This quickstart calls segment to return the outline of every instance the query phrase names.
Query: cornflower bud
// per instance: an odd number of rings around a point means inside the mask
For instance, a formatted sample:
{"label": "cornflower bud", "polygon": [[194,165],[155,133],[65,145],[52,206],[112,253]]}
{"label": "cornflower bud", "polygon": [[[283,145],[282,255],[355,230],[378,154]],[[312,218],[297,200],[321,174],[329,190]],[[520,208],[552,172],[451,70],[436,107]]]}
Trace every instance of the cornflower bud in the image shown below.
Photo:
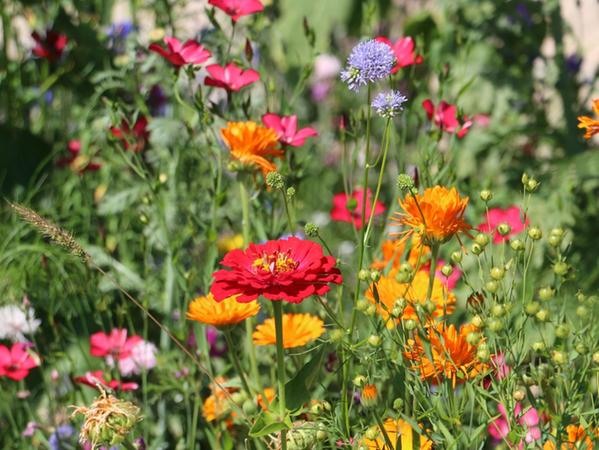
{"label": "cornflower bud", "polygon": [[483,233],[478,233],[475,237],[475,243],[476,243],[482,247],[484,248],[489,242],[489,237],[487,234]]}
{"label": "cornflower bud", "polygon": [[502,236],[507,236],[511,231],[511,227],[506,223],[502,223],[497,226],[497,232]]}
{"label": "cornflower bud", "polygon": [[370,279],[370,271],[366,269],[361,269],[358,274],[358,278],[362,281],[366,281]]}
{"label": "cornflower bud", "polygon": [[455,263],[456,264],[460,264],[462,260],[463,257],[462,253],[458,251],[453,251],[450,257],[451,261]]}
{"label": "cornflower bud", "polygon": [[268,173],[266,177],[266,184],[271,188],[275,189],[280,190],[284,189],[285,185],[284,179],[283,176],[278,172],[275,171]]}
{"label": "cornflower bud", "polygon": [[381,274],[378,270],[372,270],[370,273],[370,279],[375,282],[379,281]]}
{"label": "cornflower bud", "polygon": [[513,251],[518,251],[516,252],[524,251],[525,247],[525,243],[521,240],[520,239],[516,239],[510,242],[510,247],[511,247]]}
{"label": "cornflower bud", "polygon": [[502,267],[493,267],[490,271],[491,276],[494,280],[499,281],[503,279],[505,275],[505,269]]}
{"label": "cornflower bud", "polygon": [[479,255],[483,252],[484,249],[479,244],[475,243],[473,243],[470,248],[470,249],[473,254],[478,256]]}
{"label": "cornflower bud", "polygon": [[479,195],[481,200],[486,203],[490,201],[493,197],[493,193],[491,190],[485,189],[486,190],[482,190]]}
{"label": "cornflower bud", "polygon": [[397,185],[400,190],[407,193],[411,193],[415,190],[414,181],[412,177],[410,175],[406,174],[400,174],[397,178]]}
{"label": "cornflower bud", "polygon": [[317,237],[319,233],[319,228],[316,224],[312,223],[307,223],[304,227],[304,231],[307,237]]}
{"label": "cornflower bud", "polygon": [[288,199],[291,199],[295,196],[296,192],[295,188],[293,187],[289,187],[286,192],[286,195]]}
{"label": "cornflower bud", "polygon": [[528,236],[533,240],[540,240],[542,237],[542,232],[540,228],[535,226],[536,227],[533,227],[529,228],[528,232]]}

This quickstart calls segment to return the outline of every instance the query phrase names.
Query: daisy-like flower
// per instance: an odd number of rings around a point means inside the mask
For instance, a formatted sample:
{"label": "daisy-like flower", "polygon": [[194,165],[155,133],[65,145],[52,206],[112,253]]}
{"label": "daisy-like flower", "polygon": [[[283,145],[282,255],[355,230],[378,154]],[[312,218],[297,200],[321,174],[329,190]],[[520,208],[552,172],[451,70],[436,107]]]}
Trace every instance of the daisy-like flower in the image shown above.
{"label": "daisy-like flower", "polygon": [[[389,320],[390,314],[394,307],[397,300],[402,298],[406,300],[407,304],[401,316],[394,320],[396,324],[403,320],[419,320],[415,308],[417,304],[423,305],[426,301],[429,282],[429,275],[427,271],[419,270],[410,283],[401,283],[392,275],[381,277],[378,282],[372,284],[366,294],[366,298],[372,303],[376,305],[377,312],[387,323],[387,327],[392,327],[394,322]],[[435,278],[430,300],[435,306],[432,316],[436,318],[442,317],[453,312],[455,308],[456,299],[454,294],[446,291],[441,281],[437,278]],[[375,286],[379,301],[376,300],[374,293]]]}
{"label": "daisy-like flower", "polygon": [[403,111],[403,103],[407,102],[407,97],[403,95],[398,91],[394,90],[379,93],[372,101],[371,106],[375,111],[378,114],[383,118],[390,119],[396,116]]}
{"label": "daisy-like flower", "polygon": [[219,327],[234,325],[239,323],[250,317],[254,316],[259,312],[260,308],[258,301],[253,301],[246,303],[238,303],[235,295],[227,298],[220,302],[216,301],[211,293],[206,294],[208,295],[198,297],[190,303],[187,314],[187,319]]}
{"label": "daisy-like flower", "polygon": [[350,90],[358,92],[361,87],[387,77],[390,75],[395,63],[395,55],[392,49],[386,44],[373,39],[361,42],[353,48],[347,60],[347,66],[341,73],[341,80],[347,83]]}
{"label": "daisy-like flower", "polygon": [[221,134],[230,151],[232,158],[244,166],[253,168],[260,169],[265,178],[268,173],[276,170],[276,165],[272,162],[272,158],[280,158],[285,154],[282,150],[277,148],[278,142],[278,138],[276,132],[272,129],[263,126],[251,121],[245,122],[228,122],[226,128],[221,129]]}
{"label": "daisy-like flower", "polygon": [[74,381],[78,383],[98,389],[104,386],[116,391],[120,391],[124,392],[138,389],[139,385],[134,382],[129,382],[114,379],[110,380],[106,379],[101,369],[96,371],[88,371],[83,376],[75,377]]}
{"label": "daisy-like flower", "polygon": [[457,137],[461,139],[468,133],[469,129],[472,125],[473,121],[464,116],[464,122],[461,124],[457,116],[457,107],[444,101],[441,101],[437,108],[429,98],[423,101],[422,105],[427,115],[428,119],[433,121],[433,123],[443,131],[450,133],[456,133]]}
{"label": "daisy-like flower", "polygon": [[395,450],[398,441],[401,445],[396,448],[407,449],[414,449],[414,439],[419,437],[419,446],[420,450],[433,450],[433,442],[425,436],[415,431],[409,423],[402,419],[397,419],[387,418],[383,425],[388,437],[393,445],[393,449],[388,449],[386,441],[381,432],[374,440],[365,438],[361,443],[369,450]]}
{"label": "daisy-like flower", "polygon": [[280,143],[286,145],[296,147],[303,146],[307,138],[318,136],[318,133],[314,128],[308,127],[297,129],[297,115],[285,116],[280,116],[276,114],[268,113],[262,116],[262,121],[265,126],[274,130],[277,134]]}
{"label": "daisy-like flower", "polygon": [[[523,216],[521,209],[517,206],[512,206],[506,209],[498,208],[491,208],[486,216],[486,221],[478,226],[478,230],[485,233],[494,232],[493,241],[496,245],[509,239],[510,237],[523,231],[528,223],[528,217],[523,221],[521,217]],[[509,225],[509,233],[501,234],[497,229],[498,226],[504,224]]]}
{"label": "daisy-like flower", "polygon": [[[303,346],[319,338],[324,332],[324,322],[319,318],[309,314],[283,314],[283,348],[293,348]],[[276,345],[276,334],[274,317],[265,320],[262,324],[258,325],[252,336],[254,344],[262,346],[265,345]]]}
{"label": "daisy-like flower", "polygon": [[206,77],[204,81],[204,85],[222,88],[228,91],[232,91],[236,92],[244,87],[254,83],[260,79],[260,76],[258,72],[252,69],[244,70],[232,63],[230,63],[223,67],[217,64],[207,65],[206,69],[210,76]]}
{"label": "daisy-like flower", "polygon": [[0,308],[0,339],[9,339],[13,341],[18,341],[22,342],[27,340],[25,334],[29,335],[34,334],[42,322],[35,318],[35,313],[33,308],[29,308],[25,311],[16,305],[6,305],[1,307]]}
{"label": "daisy-like flower", "polygon": [[209,0],[208,3],[220,9],[230,16],[233,22],[237,22],[241,17],[263,11],[264,7],[260,0]]}
{"label": "daisy-like flower", "polygon": [[298,304],[311,295],[323,295],[330,290],[329,283],[342,284],[342,277],[333,256],[324,256],[321,245],[310,241],[291,237],[286,239],[268,241],[262,244],[250,244],[246,250],[235,249],[225,255],[220,264],[232,270],[219,270],[213,274],[214,282],[211,287],[211,292],[217,301],[221,301],[236,294],[240,295],[235,299],[239,302],[251,302],[261,296],[270,300],[282,300]]}
{"label": "daisy-like flower", "polygon": [[[561,450],[579,449],[592,450],[594,449],[592,437],[597,438],[599,437],[599,433],[597,431],[589,433],[583,426],[574,424],[572,424],[567,426],[562,441]],[[543,446],[543,450],[555,450],[557,447],[554,441],[546,441]]]}
{"label": "daisy-like flower", "polygon": [[44,58],[52,62],[58,60],[61,56],[68,42],[67,36],[52,30],[47,30],[45,35],[43,36],[36,31],[31,34],[36,43],[35,47],[32,49],[32,53],[39,58]]}
{"label": "daisy-like flower", "polygon": [[[333,206],[330,213],[331,219],[334,221],[348,222],[353,223],[356,228],[360,229],[363,221],[362,216],[362,212],[364,192],[362,188],[356,188],[350,197],[343,192],[334,195],[333,200]],[[372,193],[369,188],[367,191],[364,223],[367,224],[371,215],[378,216],[384,213],[386,208],[383,203],[377,200],[373,210],[372,203]]]}
{"label": "daisy-like flower", "polygon": [[425,350],[421,337],[416,335],[414,339],[409,339],[403,356],[414,363],[411,368],[419,371],[422,379],[434,384],[439,384],[445,379],[450,380],[453,387],[460,383],[473,379],[487,371],[488,365],[480,361],[477,357],[477,345],[472,345],[468,343],[466,338],[469,333],[478,330],[473,326],[469,324],[461,326],[459,330],[452,324],[448,326],[442,322],[427,328],[427,343],[430,348],[431,359],[427,356],[429,352]]}
{"label": "daisy-like flower", "polygon": [[462,232],[466,232],[472,227],[464,220],[464,213],[469,201],[468,197],[461,198],[456,188],[449,189],[442,186],[437,186],[426,189],[423,194],[408,195],[404,200],[398,201],[402,210],[393,220],[398,224],[408,227],[406,231],[396,234],[402,234],[404,239],[413,234],[418,235],[426,245],[431,245],[445,242]]}
{"label": "daisy-like flower", "polygon": [[156,358],[157,348],[153,343],[145,341],[141,341],[134,345],[131,349],[130,355],[127,357],[118,361],[118,367],[122,376],[138,375],[155,367],[157,363]]}
{"label": "daisy-like flower", "polygon": [[121,329],[115,328],[108,334],[101,332],[94,333],[90,337],[90,352],[92,356],[106,358],[107,364],[112,364],[116,361],[130,357],[132,348],[144,340],[139,336],[135,336],[127,337],[127,329]]}
{"label": "daisy-like flower", "polygon": [[15,381],[21,380],[28,376],[31,369],[40,365],[39,356],[29,350],[30,343],[16,342],[9,348],[3,345],[0,345],[0,377],[7,377]]}
{"label": "daisy-like flower", "polygon": [[[587,140],[599,133],[599,120],[592,118],[588,116],[579,116],[578,119],[579,123],[577,128],[586,129],[584,137]],[[593,99],[593,110],[596,116],[599,117],[599,99]]]}
{"label": "daisy-like flower", "polygon": [[421,55],[416,55],[414,50],[415,44],[413,38],[408,36],[400,38],[393,44],[387,37],[377,37],[376,40],[385,43],[391,47],[396,57],[396,64],[391,73],[396,73],[401,68],[416,64],[420,64],[424,61]]}
{"label": "daisy-like flower", "polygon": [[167,46],[167,50],[155,42],[149,46],[149,50],[158,53],[176,67],[180,67],[186,65],[198,65],[203,63],[211,56],[211,52],[194,40],[188,40],[184,43],[173,37],[164,37],[164,41]]}
{"label": "daisy-like flower", "polygon": [[408,249],[409,251],[406,261],[413,267],[422,266],[427,259],[430,253],[430,247],[421,244],[419,235],[413,235],[409,249],[406,248],[407,240],[398,240],[386,239],[381,245],[382,258],[374,261],[371,265],[372,268],[380,271],[390,269],[389,275],[394,275],[404,261],[404,254]]}

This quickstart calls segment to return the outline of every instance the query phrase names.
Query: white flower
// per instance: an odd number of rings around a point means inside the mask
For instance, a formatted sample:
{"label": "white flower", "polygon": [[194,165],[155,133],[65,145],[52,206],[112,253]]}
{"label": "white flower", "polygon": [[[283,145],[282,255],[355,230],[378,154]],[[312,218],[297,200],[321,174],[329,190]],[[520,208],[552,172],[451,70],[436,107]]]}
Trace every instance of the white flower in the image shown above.
{"label": "white flower", "polygon": [[127,357],[118,361],[119,369],[122,376],[128,376],[134,374],[140,374],[145,370],[149,370],[156,365],[156,355],[157,349],[154,344],[146,341],[141,341],[132,348],[130,356]]}
{"label": "white flower", "polygon": [[27,341],[24,334],[33,334],[41,324],[41,321],[35,318],[34,312],[33,308],[29,308],[25,311],[15,305],[7,305],[0,307],[0,339],[9,339],[13,341]]}

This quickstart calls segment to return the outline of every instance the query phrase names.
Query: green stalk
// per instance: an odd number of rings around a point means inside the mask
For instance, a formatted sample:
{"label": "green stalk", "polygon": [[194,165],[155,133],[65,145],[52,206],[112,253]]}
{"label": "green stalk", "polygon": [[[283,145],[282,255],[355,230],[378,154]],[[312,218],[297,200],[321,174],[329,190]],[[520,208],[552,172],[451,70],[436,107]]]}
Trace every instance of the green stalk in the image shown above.
{"label": "green stalk", "polygon": [[[283,320],[282,305],[281,301],[273,301],[273,305],[275,325],[276,337],[277,363],[278,395],[280,415],[280,419],[284,420],[286,413],[285,388],[285,365],[284,358],[283,335]],[[286,439],[286,431],[285,429],[281,431],[281,450],[287,450]]]}
{"label": "green stalk", "polygon": [[240,195],[242,211],[242,233],[244,242],[244,246],[248,245],[250,241],[250,233],[249,210],[249,199],[247,191],[244,184],[241,179],[239,182]]}
{"label": "green stalk", "polygon": [[252,397],[252,393],[248,383],[236,350],[236,347],[231,336],[231,331],[229,327],[224,327],[223,332],[228,348],[228,352],[231,358],[233,364],[240,378],[243,387],[246,392],[251,399]]}
{"label": "green stalk", "polygon": [[429,281],[426,298],[425,304],[429,302],[431,299],[434,283],[435,278],[435,274],[437,263],[439,247],[439,244],[436,243],[431,246],[431,260],[429,272]]}

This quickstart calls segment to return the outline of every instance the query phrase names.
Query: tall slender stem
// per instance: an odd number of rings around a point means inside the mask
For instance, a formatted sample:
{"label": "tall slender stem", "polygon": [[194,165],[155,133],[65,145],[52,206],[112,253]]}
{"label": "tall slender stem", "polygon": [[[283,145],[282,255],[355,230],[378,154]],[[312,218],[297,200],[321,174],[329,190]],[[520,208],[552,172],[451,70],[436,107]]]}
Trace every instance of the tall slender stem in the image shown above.
{"label": "tall slender stem", "polygon": [[433,289],[435,277],[438,255],[439,248],[439,244],[434,244],[431,248],[431,260],[429,272],[429,281],[426,298],[426,304],[431,300]]}
{"label": "tall slender stem", "polygon": [[248,383],[243,369],[240,362],[236,347],[231,336],[231,330],[228,328],[224,328],[223,331],[227,345],[229,354],[236,371],[240,378],[243,387],[246,392],[251,399],[252,393]]}
{"label": "tall slender stem", "polygon": [[239,181],[240,197],[242,211],[242,233],[244,242],[244,246],[248,245],[250,241],[250,233],[249,210],[249,199],[247,191],[242,179]]}
{"label": "tall slender stem", "polygon": [[[283,334],[283,320],[282,305],[281,301],[274,301],[273,304],[276,338],[277,360],[278,397],[280,414],[280,419],[283,420],[286,414],[285,387],[286,378],[284,357]],[[286,430],[281,430],[281,449],[286,450]]]}

